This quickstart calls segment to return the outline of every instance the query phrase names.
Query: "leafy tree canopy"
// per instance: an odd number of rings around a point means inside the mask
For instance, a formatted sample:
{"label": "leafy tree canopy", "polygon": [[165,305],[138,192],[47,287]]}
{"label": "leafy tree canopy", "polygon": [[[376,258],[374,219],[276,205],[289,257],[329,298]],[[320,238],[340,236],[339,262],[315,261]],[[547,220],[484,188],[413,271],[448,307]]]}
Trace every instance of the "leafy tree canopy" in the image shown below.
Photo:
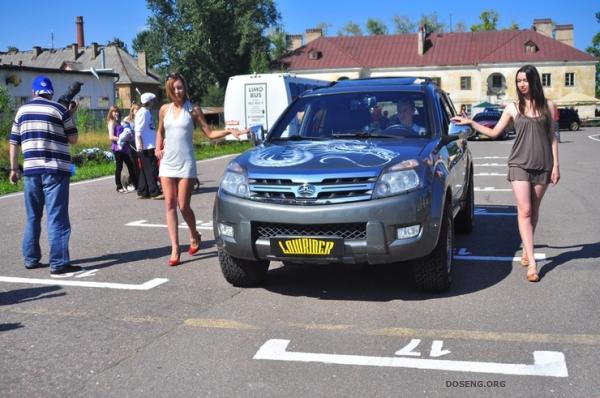
{"label": "leafy tree canopy", "polygon": [[[586,48],[586,52],[590,54],[600,60],[600,31],[593,36],[592,41],[592,45]],[[596,65],[596,97],[599,98],[600,96],[600,61]],[[596,12],[595,15],[598,23],[600,23],[600,12]]]}
{"label": "leafy tree canopy", "polygon": [[213,0],[146,0],[151,14],[147,21],[148,30],[139,34],[134,41],[134,49],[138,51],[145,50],[151,65],[157,61],[163,70],[177,70],[187,79],[190,97],[195,101],[199,101],[210,85],[218,83],[220,87],[225,87],[229,76],[247,73],[254,67],[264,65],[264,58],[269,52],[270,42],[266,35],[269,28],[277,25],[280,17],[273,0],[239,0],[233,1]]}
{"label": "leafy tree canopy", "polygon": [[339,37],[340,36],[362,36],[363,34],[361,29],[359,25],[352,21],[348,21],[338,32]]}
{"label": "leafy tree canopy", "polygon": [[497,30],[497,23],[499,18],[499,14],[493,10],[484,10],[480,15],[481,24],[476,24],[471,26],[471,31],[475,32],[476,31],[493,31]]}
{"label": "leafy tree canopy", "polygon": [[367,30],[370,35],[386,35],[388,31],[387,27],[384,22],[378,19],[369,18],[366,24]]}

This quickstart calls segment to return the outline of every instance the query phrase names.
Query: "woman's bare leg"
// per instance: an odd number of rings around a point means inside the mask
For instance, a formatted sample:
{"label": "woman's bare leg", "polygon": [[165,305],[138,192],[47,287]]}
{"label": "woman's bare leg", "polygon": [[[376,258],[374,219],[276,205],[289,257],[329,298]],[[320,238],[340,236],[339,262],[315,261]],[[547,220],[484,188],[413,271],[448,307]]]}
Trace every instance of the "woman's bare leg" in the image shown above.
{"label": "woman's bare leg", "polygon": [[181,180],[177,178],[161,177],[161,184],[164,196],[166,219],[169,237],[171,242],[172,249],[171,256],[172,259],[176,258],[179,254],[178,223],[177,209],[178,197],[178,186]]}

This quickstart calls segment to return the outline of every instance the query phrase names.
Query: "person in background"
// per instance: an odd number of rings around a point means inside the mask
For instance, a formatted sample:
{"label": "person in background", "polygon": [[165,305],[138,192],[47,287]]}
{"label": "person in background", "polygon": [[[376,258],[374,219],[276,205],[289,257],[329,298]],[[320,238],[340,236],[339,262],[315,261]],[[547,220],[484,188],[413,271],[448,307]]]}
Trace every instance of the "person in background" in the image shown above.
{"label": "person in background", "polygon": [[155,155],[155,150],[156,135],[155,126],[152,115],[150,111],[156,97],[153,93],[143,93],[141,96],[142,107],[136,112],[134,123],[136,148],[141,166],[139,174],[137,192],[140,199],[152,198],[155,199],[164,199],[162,193],[157,181],[158,175],[158,160]]}
{"label": "person in background", "polygon": [[156,138],[155,153],[160,162],[159,174],[165,198],[165,207],[168,232],[172,247],[168,265],[173,266],[180,264],[180,256],[177,209],[179,209],[188,227],[190,235],[190,246],[188,251],[191,256],[200,250],[201,236],[196,227],[196,220],[195,215],[190,205],[193,183],[197,176],[195,153],[193,143],[193,130],[195,125],[199,125],[206,136],[210,139],[222,138],[232,133],[236,138],[241,134],[245,134],[249,131],[227,130],[213,131],[207,123],[200,107],[196,105],[192,105],[188,98],[188,90],[183,76],[178,73],[173,73],[168,75],[165,85],[166,94],[171,102],[162,106],[159,112],[159,120]]}
{"label": "person in background", "polygon": [[[47,266],[41,263],[41,250],[40,246],[41,224],[44,208],[46,208],[47,232],[50,249],[49,254],[50,274],[59,274],[81,271],[81,267],[71,265],[69,250],[71,227],[69,217],[69,188],[71,172],[71,158],[69,154],[69,145],[78,142],[78,132],[73,120],[73,112],[77,109],[70,104],[69,109],[57,102],[52,101],[54,90],[51,80],[44,76],[37,76],[33,82],[32,87],[33,99],[20,107],[17,111],[9,137],[10,181],[15,184],[22,176],[24,184],[24,199],[26,216],[22,250],[25,268],[32,269]],[[18,161],[19,148],[23,153],[23,175],[21,176]]]}
{"label": "person in background", "polygon": [[124,162],[128,170],[131,181],[136,181],[136,171],[130,156],[130,149],[126,142],[122,141],[125,129],[120,122],[121,115],[118,107],[113,105],[109,109],[107,116],[107,123],[108,137],[111,144],[111,148],[115,158],[116,163],[115,172],[115,181],[117,193],[127,193],[129,187],[123,187],[121,177]]}
{"label": "person in background", "polygon": [[508,160],[508,177],[517,203],[519,232],[523,243],[522,265],[528,267],[526,278],[531,282],[538,282],[539,278],[534,251],[534,235],[539,217],[539,208],[549,183],[557,184],[560,178],[558,151],[558,142],[555,132],[554,104],[545,98],[538,71],[533,65],[525,65],[517,71],[515,79],[518,102],[509,104],[504,110],[496,126],[491,129],[465,117],[457,116],[451,119],[459,124],[468,124],[478,131],[492,138],[496,137],[513,121],[516,134],[515,141]]}

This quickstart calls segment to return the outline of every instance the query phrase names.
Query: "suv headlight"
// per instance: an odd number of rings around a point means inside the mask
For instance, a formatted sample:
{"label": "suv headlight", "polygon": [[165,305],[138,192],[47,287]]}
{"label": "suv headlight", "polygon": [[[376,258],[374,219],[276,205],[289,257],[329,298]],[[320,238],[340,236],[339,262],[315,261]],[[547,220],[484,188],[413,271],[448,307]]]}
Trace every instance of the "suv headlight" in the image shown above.
{"label": "suv headlight", "polygon": [[409,160],[403,161],[385,170],[379,178],[375,186],[373,193],[373,198],[380,198],[395,195],[409,191],[419,186],[420,182],[419,176],[416,169],[420,163],[416,160],[413,159]]}
{"label": "suv headlight", "polygon": [[232,195],[244,198],[249,198],[249,188],[247,176],[245,170],[238,163],[234,161],[229,164],[220,184],[220,189],[222,189],[226,192]]}

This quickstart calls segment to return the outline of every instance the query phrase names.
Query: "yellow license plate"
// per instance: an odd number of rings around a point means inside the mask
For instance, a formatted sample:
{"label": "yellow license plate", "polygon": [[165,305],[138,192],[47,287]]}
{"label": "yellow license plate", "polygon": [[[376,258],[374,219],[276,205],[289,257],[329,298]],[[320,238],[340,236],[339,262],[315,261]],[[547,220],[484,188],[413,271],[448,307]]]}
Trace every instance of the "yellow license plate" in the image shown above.
{"label": "yellow license plate", "polygon": [[270,239],[271,252],[277,256],[287,257],[292,256],[330,257],[339,257],[343,255],[343,239],[338,237],[328,238],[316,238],[294,237],[279,237]]}

